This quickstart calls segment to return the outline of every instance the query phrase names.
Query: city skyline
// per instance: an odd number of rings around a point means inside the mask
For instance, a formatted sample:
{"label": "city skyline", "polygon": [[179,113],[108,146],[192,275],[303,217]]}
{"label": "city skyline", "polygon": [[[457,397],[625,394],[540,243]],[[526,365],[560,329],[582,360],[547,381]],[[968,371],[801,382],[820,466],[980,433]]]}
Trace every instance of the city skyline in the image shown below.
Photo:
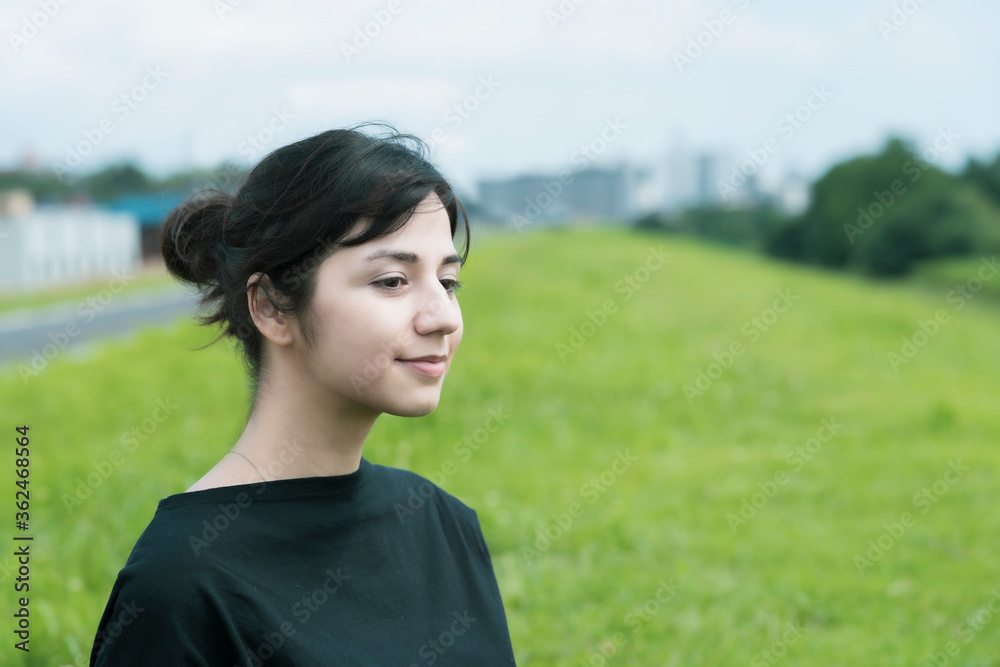
{"label": "city skyline", "polygon": [[[193,167],[211,168],[228,159],[248,167],[268,151],[324,129],[382,119],[427,141],[434,161],[465,193],[474,193],[480,180],[571,169],[581,158],[600,168],[620,163],[655,167],[668,159],[678,138],[693,152],[720,154],[726,172],[755,155],[767,155],[759,173],[763,185],[794,172],[812,180],[839,160],[880,150],[890,135],[908,137],[922,151],[944,130],[958,137],[940,156],[938,166],[955,170],[970,156],[986,158],[1000,150],[1000,130],[990,116],[998,94],[988,75],[1000,52],[987,33],[1000,8],[979,0],[940,5],[913,0],[802,7],[790,2],[722,1],[706,6],[687,1],[663,4],[634,0],[610,7],[585,2],[513,2],[503,8],[412,6],[400,0],[362,5],[301,3],[300,14],[275,15],[264,7],[236,0],[187,0],[166,8],[16,0],[0,10],[6,44],[0,57],[0,83],[19,104],[5,105],[0,144],[0,168],[15,168],[30,154],[43,169],[61,165],[78,174],[129,158],[159,175]],[[597,151],[587,151],[613,124],[620,129]]]}

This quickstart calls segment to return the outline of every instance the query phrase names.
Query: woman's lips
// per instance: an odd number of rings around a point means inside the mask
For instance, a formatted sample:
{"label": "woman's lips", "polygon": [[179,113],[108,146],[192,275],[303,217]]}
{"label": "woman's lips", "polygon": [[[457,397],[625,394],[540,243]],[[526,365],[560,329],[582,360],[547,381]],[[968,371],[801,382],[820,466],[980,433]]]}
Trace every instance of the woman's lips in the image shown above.
{"label": "woman's lips", "polygon": [[443,375],[445,371],[445,361],[432,361],[424,359],[409,360],[397,359],[396,361],[404,365],[421,374],[432,377],[439,377]]}

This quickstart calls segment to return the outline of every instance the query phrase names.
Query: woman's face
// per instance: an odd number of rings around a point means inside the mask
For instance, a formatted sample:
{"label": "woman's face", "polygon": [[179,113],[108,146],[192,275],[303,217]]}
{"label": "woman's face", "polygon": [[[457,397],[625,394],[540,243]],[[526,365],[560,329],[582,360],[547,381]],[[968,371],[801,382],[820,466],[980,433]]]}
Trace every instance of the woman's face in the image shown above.
{"label": "woman's face", "polygon": [[[443,382],[462,337],[463,325],[460,308],[454,290],[461,264],[451,237],[449,218],[436,193],[430,193],[400,230],[359,246],[338,248],[319,266],[317,284],[311,309],[311,321],[316,333],[315,347],[305,353],[303,368],[320,391],[328,390],[338,402],[400,416],[423,416],[437,407]],[[437,358],[427,361],[413,361],[425,357]]]}

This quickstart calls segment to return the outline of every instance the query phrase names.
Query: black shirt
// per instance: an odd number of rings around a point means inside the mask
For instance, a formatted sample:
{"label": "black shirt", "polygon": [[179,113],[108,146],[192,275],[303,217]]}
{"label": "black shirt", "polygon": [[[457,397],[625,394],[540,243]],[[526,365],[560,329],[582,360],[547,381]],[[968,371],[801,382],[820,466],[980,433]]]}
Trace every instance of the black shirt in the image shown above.
{"label": "black shirt", "polygon": [[425,478],[404,470],[373,464],[362,458],[358,471],[346,475],[289,479],[214,488],[172,495],[160,500],[153,518],[139,538],[114,585],[95,638],[89,665],[134,666],[177,665],[222,666],[439,665],[515,665],[504,609],[489,554],[475,511]]}

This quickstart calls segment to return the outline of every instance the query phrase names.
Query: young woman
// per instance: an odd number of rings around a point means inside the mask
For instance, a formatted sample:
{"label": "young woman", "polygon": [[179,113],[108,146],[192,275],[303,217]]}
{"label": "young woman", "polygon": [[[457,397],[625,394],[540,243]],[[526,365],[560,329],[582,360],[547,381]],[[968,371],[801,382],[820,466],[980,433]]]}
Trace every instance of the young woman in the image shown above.
{"label": "young woman", "polygon": [[[203,290],[202,302],[219,304],[201,323],[220,323],[238,342],[254,393],[244,432],[229,452],[188,490],[162,499],[116,580],[95,638],[90,664],[124,666],[513,665],[514,659],[501,597],[475,511],[418,474],[369,462],[363,455],[363,443],[379,414],[419,417],[433,411],[462,336],[462,319],[455,293],[469,246],[469,220],[449,184],[425,158],[425,144],[410,135],[373,136],[359,131],[361,127],[325,132],[273,151],[254,168],[234,196],[217,192],[190,200],[171,213],[162,230],[162,251],[171,274]],[[453,244],[461,214],[466,242],[460,256]]]}

